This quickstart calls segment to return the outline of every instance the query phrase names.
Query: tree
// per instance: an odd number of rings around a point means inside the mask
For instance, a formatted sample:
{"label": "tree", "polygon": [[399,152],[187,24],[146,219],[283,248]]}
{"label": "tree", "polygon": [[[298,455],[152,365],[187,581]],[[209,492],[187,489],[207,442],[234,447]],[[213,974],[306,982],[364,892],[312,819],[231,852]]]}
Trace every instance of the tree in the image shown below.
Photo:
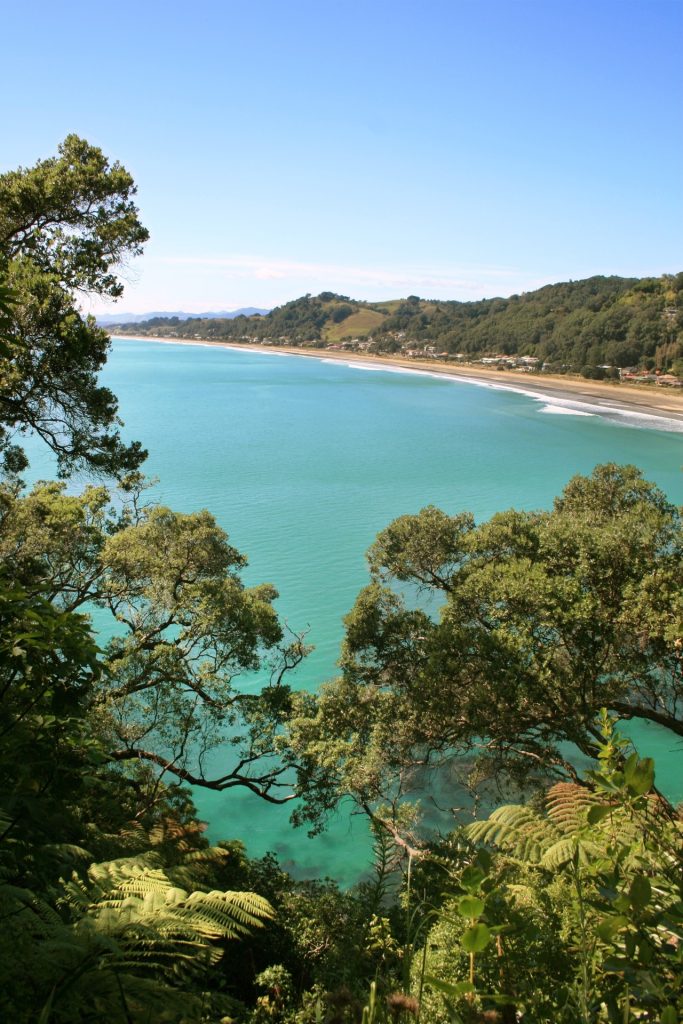
{"label": "tree", "polygon": [[[123,686],[95,646],[86,617],[74,610],[89,593],[94,598],[97,578],[104,594],[106,570],[73,561],[71,582],[65,575],[68,532],[75,524],[74,507],[58,507],[59,486],[52,485],[51,499],[44,497],[15,519],[26,526],[31,513],[42,512],[47,520],[46,532],[27,539],[28,550],[5,559],[0,574],[0,769],[3,780],[0,809],[0,1016],[22,1022],[108,1019],[126,1024],[151,1019],[200,1021],[210,1011],[216,1019],[234,1008],[234,1001],[222,994],[220,972],[227,973],[227,940],[242,939],[273,916],[268,902],[251,892],[227,891],[220,879],[229,851],[208,848],[190,802],[152,772],[123,773],[110,752],[112,734],[107,715],[116,699],[111,687]],[[103,509],[101,487],[87,497],[91,522],[68,550],[75,560],[86,551],[107,546],[91,520]],[[61,535],[41,560],[39,542]],[[273,612],[265,606],[262,614],[278,629]],[[146,721],[148,733],[161,723]],[[61,576],[63,591],[52,591]],[[13,517],[5,501],[5,519]]]}
{"label": "tree", "polygon": [[[472,783],[486,779],[524,783],[550,776],[577,778],[570,749],[592,758],[597,754],[596,714],[604,706],[622,718],[654,722],[683,737],[680,709],[683,696],[683,535],[678,511],[633,467],[603,466],[570,482],[550,512],[504,512],[477,527],[469,514],[450,516],[432,507],[397,520],[379,535],[368,556],[373,581],[361,593],[347,619],[340,678],[322,688],[318,697],[304,697],[291,727],[291,743],[304,764],[300,782],[309,804],[300,817],[316,822],[347,792],[363,804],[400,795],[413,788],[419,771],[438,764],[459,764]],[[423,611],[425,594],[441,605],[438,617]]]}
{"label": "tree", "polygon": [[[9,476],[0,488],[0,544],[8,586],[24,594],[30,614],[43,615],[46,601],[68,618],[94,605],[107,610],[119,627],[96,665],[101,681],[92,680],[87,696],[89,728],[127,776],[152,780],[150,800],[158,793],[160,776],[221,789],[242,785],[272,803],[292,799],[285,766],[277,755],[277,736],[290,699],[284,676],[308,651],[299,636],[286,641],[272,602],[278,596],[272,585],[245,588],[239,575],[247,560],[233,548],[207,511],[185,516],[141,501],[142,479],[135,469],[145,454],[138,443],[124,445],[116,429],[116,397],[98,385],[96,374],[107,358],[108,336],[78,314],[74,296],[79,289],[117,297],[123,288],[114,271],[129,256],[138,253],[148,234],[138,221],[133,180],[125,169],[76,136],[67,137],[57,157],[0,177],[0,256],[10,287],[0,283],[0,370],[4,386],[0,403],[0,444]],[[62,476],[78,465],[120,477],[119,493],[91,485],[78,497],[59,484],[43,484],[26,496],[15,474],[27,463],[12,434],[36,430],[56,452]],[[239,694],[233,681],[240,673],[260,671],[267,685]],[[204,755],[225,743],[221,768],[211,775],[204,767]],[[35,685],[36,673],[24,681],[29,692]]]}
{"label": "tree", "polygon": [[593,380],[604,380],[606,376],[606,372],[604,367],[587,364],[582,367],[580,371],[582,377]]}
{"label": "tree", "polygon": [[0,366],[0,451],[6,470],[19,473],[26,465],[26,457],[16,439],[29,430],[38,433],[55,452],[62,475],[81,464],[99,472],[116,475],[136,469],[146,456],[139,443],[124,445],[118,432],[117,402],[112,392],[97,384],[97,375],[106,360],[110,342],[106,332],[97,328],[92,318],[83,318],[76,303],[77,294],[90,293],[117,298],[124,288],[114,271],[140,252],[149,234],[139,221],[133,198],[136,190],[132,178],[119,163],[110,164],[99,149],[72,134],[59,147],[59,156],[0,175],[0,287],[4,296]]}
{"label": "tree", "polygon": [[[0,1015],[19,1021],[117,1020],[122,1021],[219,1019],[236,1007],[215,967],[225,967],[227,940],[244,937],[273,915],[264,898],[216,884],[229,852],[209,849],[182,780],[224,789],[241,785],[274,803],[291,797],[277,753],[277,734],[290,697],[283,676],[306,652],[299,637],[285,645],[270,584],[246,588],[239,575],[246,563],[206,511],[185,516],[142,501],[141,445],[124,445],[117,431],[116,398],[96,381],[109,349],[107,335],[81,316],[74,301],[78,290],[118,297],[122,288],[112,269],[139,250],[147,235],[137,219],[132,178],[86,143],[70,135],[57,158],[0,177],[0,449],[6,474],[0,481],[0,766],[4,785],[0,801]],[[91,485],[80,495],[68,493],[64,483],[40,483],[27,495],[17,474],[27,463],[15,436],[33,429],[55,452],[63,477],[77,465],[119,477],[119,491]],[[94,606],[110,613],[116,636],[98,650],[88,615]],[[265,671],[269,685],[243,695],[232,682],[243,671]],[[225,742],[218,778],[204,774],[204,755]]]}
{"label": "tree", "polygon": [[[290,692],[284,677],[308,652],[300,636],[287,641],[273,605],[277,592],[271,584],[246,588],[239,577],[247,563],[207,511],[184,515],[156,505],[144,505],[137,490],[119,495],[117,508],[105,486],[89,487],[80,495],[67,494],[63,483],[39,484],[26,496],[10,486],[0,491],[0,548],[9,580],[40,600],[47,599],[70,615],[90,604],[108,610],[117,628],[102,652],[102,682],[91,695],[91,725],[110,757],[120,764],[155,766],[155,776],[168,776],[217,790],[243,786],[270,802],[279,803],[292,799],[292,789],[277,751],[278,735],[289,708]],[[243,693],[236,690],[235,677],[260,670],[266,674],[266,686]],[[206,753],[219,747],[223,750],[214,774],[204,768]]]}

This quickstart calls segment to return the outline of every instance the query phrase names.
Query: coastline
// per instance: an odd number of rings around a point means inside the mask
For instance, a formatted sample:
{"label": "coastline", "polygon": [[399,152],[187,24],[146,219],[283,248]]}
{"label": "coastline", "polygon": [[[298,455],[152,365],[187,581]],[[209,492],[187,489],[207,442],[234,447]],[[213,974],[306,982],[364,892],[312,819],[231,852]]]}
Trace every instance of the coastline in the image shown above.
{"label": "coastline", "polygon": [[649,387],[641,392],[637,390],[639,386],[605,382],[587,381],[555,375],[545,375],[540,379],[536,375],[467,366],[452,366],[425,360],[407,359],[396,356],[302,348],[293,346],[271,346],[246,343],[155,337],[138,337],[113,333],[109,336],[115,340],[230,349],[241,351],[305,357],[354,365],[371,369],[393,369],[441,377],[465,383],[477,384],[525,394],[534,398],[595,407],[596,412],[628,413],[645,417],[680,422],[683,430],[683,394]]}

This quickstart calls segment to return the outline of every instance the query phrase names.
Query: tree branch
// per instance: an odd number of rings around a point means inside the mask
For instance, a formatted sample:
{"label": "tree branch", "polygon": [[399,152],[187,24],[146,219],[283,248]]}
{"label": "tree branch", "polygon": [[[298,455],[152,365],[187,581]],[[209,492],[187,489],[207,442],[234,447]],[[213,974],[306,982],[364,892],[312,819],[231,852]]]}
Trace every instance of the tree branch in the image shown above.
{"label": "tree branch", "polygon": [[281,797],[272,796],[269,791],[272,785],[276,785],[274,778],[257,780],[231,773],[217,780],[210,780],[193,774],[187,770],[174,764],[155,752],[137,748],[112,751],[109,756],[116,761],[125,761],[137,759],[157,764],[166,772],[170,773],[188,784],[197,786],[215,791],[221,791],[239,786],[244,787],[271,804],[282,805],[294,799],[294,793]]}

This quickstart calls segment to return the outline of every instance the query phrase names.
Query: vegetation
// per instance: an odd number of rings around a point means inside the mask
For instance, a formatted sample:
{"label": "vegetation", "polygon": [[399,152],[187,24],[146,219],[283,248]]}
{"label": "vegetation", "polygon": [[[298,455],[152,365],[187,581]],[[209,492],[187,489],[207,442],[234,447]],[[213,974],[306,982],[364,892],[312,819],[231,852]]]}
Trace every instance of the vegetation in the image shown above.
{"label": "vegetation", "polygon": [[62,473],[81,466],[113,474],[137,469],[145,457],[139,444],[124,446],[116,429],[116,396],[97,384],[97,374],[105,362],[109,346],[108,334],[80,315],[73,294],[79,290],[117,298],[124,288],[114,272],[116,266],[140,251],[149,234],[139,221],[133,199],[136,191],[131,176],[117,163],[111,165],[100,150],[71,134],[60,147],[58,157],[39,162],[36,166],[0,175],[0,270],[9,322],[5,326],[0,367],[0,453],[9,472],[20,472],[27,464],[16,438],[29,429],[40,435],[57,455]]}
{"label": "vegetation", "polygon": [[[363,805],[392,800],[421,785],[426,771],[448,764],[478,783],[524,785],[540,776],[578,777],[568,749],[593,759],[598,753],[595,717],[603,706],[622,718],[651,721],[682,737],[683,537],[679,512],[634,468],[609,465],[571,481],[550,512],[504,512],[477,527],[469,513],[451,517],[433,507],[398,519],[379,535],[368,556],[372,578],[347,618],[339,679],[322,687],[318,696],[303,695],[291,725],[291,739],[301,758],[308,803],[300,815],[315,823],[347,792]],[[437,618],[415,605],[414,593],[431,594],[441,608]]]}
{"label": "vegetation", "polygon": [[594,277],[587,280],[550,285],[522,295],[469,302],[423,300],[411,295],[405,300],[372,304],[325,292],[316,297],[306,296],[286,304],[261,317],[238,317],[233,320],[170,321],[159,318],[140,325],[117,326],[117,333],[256,342],[320,347],[347,339],[369,339],[375,352],[420,352],[452,359],[456,354],[472,360],[487,356],[530,356],[553,372],[585,372],[585,376],[605,377],[604,367],[655,367],[676,372],[683,355],[683,273],[639,280],[614,277]]}
{"label": "vegetation", "polygon": [[[654,763],[634,752],[616,728],[616,718],[645,718],[681,736],[682,659],[681,524],[678,511],[632,467],[606,466],[571,482],[550,513],[502,513],[481,525],[431,509],[398,520],[379,536],[369,555],[373,578],[348,617],[340,677],[316,695],[292,694],[287,674],[307,653],[302,636],[284,637],[270,584],[247,588],[240,577],[246,562],[207,512],[183,515],[145,501],[141,447],[120,441],[115,398],[96,381],[107,352],[107,337],[77,311],[76,290],[120,294],[115,267],[144,243],[129,175],[74,135],[53,159],[0,178],[0,442],[5,463],[0,489],[0,771],[0,1015],[19,1024],[241,1022],[245,1024],[380,1021],[675,1024],[683,1013],[683,908],[680,816],[656,790]],[[317,828],[342,796],[352,795],[371,819],[376,845],[375,874],[348,893],[324,879],[296,883],[270,858],[249,862],[237,840],[208,846],[187,783],[225,791],[238,785],[269,803],[304,797],[297,816]],[[467,768],[469,782],[514,792],[516,801],[438,841],[422,836],[404,796],[428,766],[455,762]],[[63,477],[80,465],[110,478],[75,494],[72,480],[25,488],[18,476],[27,460],[17,441],[32,429],[53,448]],[[305,300],[312,318],[322,308],[339,330],[361,315],[400,316],[402,306],[359,312],[351,300],[329,295]],[[89,619],[94,610],[111,618],[113,637],[99,648]],[[257,670],[266,685],[241,692],[237,677]],[[442,601],[438,618],[422,611],[425,587]],[[220,752],[220,772],[204,772],[207,751]],[[591,765],[579,772],[569,744]]]}
{"label": "vegetation", "polygon": [[[657,1020],[662,1022],[679,1020],[681,985],[679,947],[683,922],[680,900],[680,822],[673,821],[653,793],[654,764],[632,753],[624,760],[626,742],[615,732],[610,717],[604,712],[601,718],[600,768],[590,773],[591,790],[571,783],[558,784],[546,793],[540,809],[508,806],[464,830],[476,848],[461,854],[461,866],[454,873],[452,860],[446,862],[451,886],[433,913],[420,971],[413,968],[428,1019],[436,1021],[501,1020],[546,1021],[575,1022]],[[485,1007],[500,1008],[486,1017]]]}

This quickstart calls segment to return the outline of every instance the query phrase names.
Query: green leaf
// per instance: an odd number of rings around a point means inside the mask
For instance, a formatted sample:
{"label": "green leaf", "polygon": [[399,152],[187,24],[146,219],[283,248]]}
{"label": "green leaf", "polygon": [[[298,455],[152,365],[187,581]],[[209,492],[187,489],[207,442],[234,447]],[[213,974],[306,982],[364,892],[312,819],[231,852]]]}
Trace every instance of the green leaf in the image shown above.
{"label": "green leaf", "polygon": [[611,942],[618,932],[629,924],[628,918],[623,915],[612,915],[604,918],[597,926],[596,931],[599,937],[606,942]]}
{"label": "green leaf", "polygon": [[578,857],[579,849],[579,845],[577,841],[574,837],[567,837],[559,840],[551,845],[545,852],[540,861],[540,866],[545,869],[554,871],[562,867],[569,862]]}
{"label": "green leaf", "polygon": [[672,1006],[666,1006],[662,1012],[660,1020],[660,1024],[679,1024],[679,1018],[676,1009]]}
{"label": "green leaf", "polygon": [[458,911],[464,918],[478,918],[483,913],[485,905],[483,900],[474,896],[466,896],[461,898],[458,904]]}
{"label": "green leaf", "polygon": [[643,795],[651,790],[654,783],[655,771],[653,758],[638,759],[637,754],[632,754],[627,760],[624,766],[624,780],[631,794],[637,796]]}
{"label": "green leaf", "polygon": [[56,988],[54,986],[46,1003],[42,1009],[38,1020],[38,1024],[47,1024],[51,1015]]}
{"label": "green leaf", "polygon": [[598,824],[601,821],[611,813],[612,809],[611,805],[595,805],[589,809],[587,816],[588,823],[592,825]]}
{"label": "green leaf", "polygon": [[637,910],[641,910],[645,908],[652,898],[652,892],[651,885],[647,877],[643,875],[638,875],[633,880],[629,892],[629,898],[632,907]]}
{"label": "green leaf", "polygon": [[477,953],[481,952],[487,947],[490,942],[492,937],[488,927],[484,924],[479,923],[467,929],[462,935],[461,942],[464,949],[469,953]]}
{"label": "green leaf", "polygon": [[486,877],[484,871],[479,867],[475,865],[471,865],[464,870],[460,878],[460,886],[470,893],[474,893],[478,891]]}
{"label": "green leaf", "polygon": [[477,863],[488,877],[489,873],[490,875],[492,863],[492,856],[490,852],[484,848],[480,848],[477,854]]}
{"label": "green leaf", "polygon": [[430,975],[425,975],[424,982],[436,990],[452,998],[458,998],[465,994],[468,994],[475,991],[475,987],[470,981],[464,981],[454,984],[448,983]]}

